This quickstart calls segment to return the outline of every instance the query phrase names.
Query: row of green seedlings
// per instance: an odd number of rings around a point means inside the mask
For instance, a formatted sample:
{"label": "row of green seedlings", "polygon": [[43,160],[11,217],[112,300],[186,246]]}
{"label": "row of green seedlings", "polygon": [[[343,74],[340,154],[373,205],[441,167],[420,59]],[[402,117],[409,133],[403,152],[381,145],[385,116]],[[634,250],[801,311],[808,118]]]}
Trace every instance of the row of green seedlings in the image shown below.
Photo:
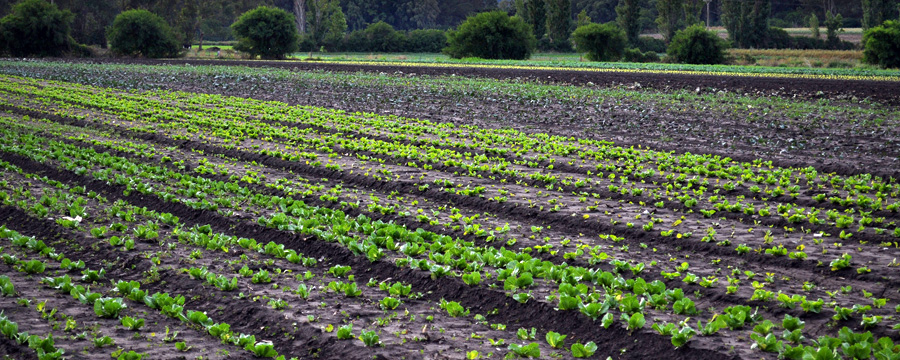
{"label": "row of green seedlings", "polygon": [[[94,303],[95,311],[109,309],[113,311],[126,307],[120,298],[101,298],[101,293],[92,293],[87,289],[78,288],[77,294],[72,291],[71,279],[66,275],[60,278],[44,279],[51,283],[53,287],[72,294],[72,296],[87,304]],[[42,254],[60,262],[63,269],[80,269],[84,267],[84,263],[80,261],[73,262],[56,253],[54,249],[45,245],[42,241],[20,235],[4,227],[0,227],[0,234],[5,238],[10,239],[13,244],[33,251]],[[17,264],[25,273],[36,274],[42,273],[45,267],[44,263],[39,260],[20,261],[14,255],[2,254],[0,258],[8,264]],[[236,343],[255,353],[264,354],[276,354],[270,343],[262,342],[257,344],[254,340],[253,344]],[[152,221],[145,225],[141,225],[134,229],[136,234],[140,238],[155,239],[155,231],[150,229],[150,225],[156,225]],[[95,282],[103,278],[105,272],[104,268],[98,271],[86,269],[82,271],[82,281]],[[72,206],[77,206],[83,212],[84,199],[80,198],[68,206],[58,198],[44,195],[42,202],[48,202],[44,199],[51,199],[54,204],[60,203],[71,212]],[[159,214],[138,207],[137,214],[150,215],[156,215],[160,220],[170,222],[177,222],[177,218],[169,214]],[[179,315],[175,308],[171,306],[170,313],[163,312],[171,317],[185,321],[185,315]],[[130,209],[124,219],[128,221],[134,221],[134,209]],[[123,319],[123,323],[138,324],[144,322],[136,319]],[[68,189],[74,194],[83,194],[84,188]],[[217,327],[217,329],[227,328],[229,324],[203,324]],[[117,236],[110,238],[111,245],[115,246],[120,243]],[[111,227],[123,230],[128,227],[117,222]],[[68,188],[63,184],[57,182],[52,185],[59,188]],[[91,232],[98,236],[100,228],[93,228]],[[113,211],[119,212],[120,205],[115,205]],[[25,200],[19,200],[14,203],[21,206]],[[225,336],[231,338],[232,333],[222,332]],[[34,207],[25,206],[23,210],[31,209],[33,212]],[[169,296],[166,294],[155,294],[152,296]],[[69,223],[75,223],[75,220],[63,220]],[[132,249],[134,240],[128,240]],[[183,296],[181,303],[176,305],[183,305]],[[130,249],[126,243],[125,248]],[[196,317],[200,315],[187,315]],[[244,336],[246,342],[248,338]]]}
{"label": "row of green seedlings", "polygon": [[[777,296],[779,301],[791,308],[794,308],[794,303],[798,303],[797,299],[799,295],[795,295],[792,297],[782,293],[778,293]],[[753,300],[762,300],[764,301],[773,299],[776,296],[770,291],[759,289],[754,292]],[[838,270],[846,267],[849,262],[848,255],[847,256],[837,259],[832,262],[832,267]],[[684,281],[687,283],[696,283],[696,277],[687,276]],[[737,288],[736,284],[728,287],[728,292],[732,293],[736,292]],[[703,279],[700,281],[701,285],[714,283],[707,279]],[[475,234],[479,236],[483,236],[484,230],[475,229]],[[467,217],[467,223],[471,223],[470,222]],[[794,253],[790,254],[793,258]],[[771,251],[767,250],[767,254]],[[729,284],[733,284],[730,280]],[[570,255],[570,252],[565,255]],[[478,225],[477,223],[472,226]],[[450,180],[444,180],[445,182]],[[94,229],[93,232],[98,229]]]}
{"label": "row of green seedlings", "polygon": [[[768,249],[773,253],[782,253],[786,252],[786,250],[782,248],[783,249],[780,249],[776,247],[777,248],[772,249]],[[201,208],[203,204],[204,205],[206,205],[202,203],[204,202],[200,202]],[[861,269],[862,271],[866,271],[868,269]],[[648,224],[648,225],[645,225],[645,227],[649,225],[651,226],[652,226],[652,224]],[[804,255],[802,254],[798,254],[798,256],[800,255]],[[742,250],[738,249],[739,252]],[[746,246],[745,249],[746,251]]]}
{"label": "row of green seedlings", "polygon": [[[373,253],[378,254],[378,252],[376,251]],[[277,217],[276,218],[277,220]]]}
{"label": "row of green seedlings", "polygon": [[[81,271],[81,281],[88,283],[94,283],[102,279],[105,274],[105,269],[96,270],[86,269],[83,261],[79,260],[73,261],[38,239],[24,236],[1,225],[0,230],[0,239],[8,240],[13,245],[19,248],[45,257],[49,260],[57,262],[60,269],[66,271]],[[47,267],[46,263],[41,259],[20,260],[16,255],[4,252],[0,257],[4,263],[15,268],[28,275],[39,275],[44,273]],[[36,349],[39,359],[60,359],[65,352],[61,349],[55,352],[49,351],[53,345],[52,335],[42,338],[30,338],[26,333],[24,338],[16,338],[18,342],[28,341],[30,346],[34,340],[41,346],[43,350]],[[106,317],[108,311],[116,305],[110,305],[109,298],[101,298],[99,293],[88,299],[72,293],[72,297],[87,305],[93,304],[95,313],[99,317]],[[14,296],[16,293],[11,280],[4,275],[0,280],[0,288],[5,296]],[[126,360],[141,359],[142,355],[133,351],[125,351],[121,348],[113,352],[113,357]],[[107,336],[93,338],[95,347],[101,347],[113,344],[113,339]],[[42,313],[42,318],[49,319],[55,315],[56,308],[46,313],[43,308],[43,303],[39,303],[35,308]],[[12,330],[17,328],[14,323],[4,330],[4,334],[11,338]],[[122,323],[125,327],[137,321],[133,318],[122,318]],[[67,319],[66,327],[74,326],[74,321]],[[44,277],[40,282],[47,284],[53,280]],[[20,303],[26,305],[30,302],[26,299],[20,299]],[[138,328],[144,324],[142,319]]]}
{"label": "row of green seedlings", "polygon": [[[47,336],[32,335],[24,331],[20,331],[17,323],[12,321],[2,312],[0,312],[0,334],[20,345],[26,345],[35,352],[35,354],[39,360],[51,360],[62,359],[65,353],[64,349],[56,347],[52,333],[48,333]],[[4,297],[11,296],[15,296],[17,293],[9,277],[4,275],[0,277],[0,292]]]}
{"label": "row of green seedlings", "polygon": [[[847,263],[845,256],[832,262],[839,266],[833,266],[833,268],[838,269],[842,269],[841,264]],[[782,247],[778,249],[777,245],[776,248],[766,250],[767,253],[779,254],[780,253],[785,253],[788,251]],[[190,202],[189,204],[202,208],[206,207],[206,203],[202,201],[196,203]],[[806,254],[800,251],[795,253],[791,253],[791,256],[798,258]],[[745,252],[749,251],[748,247],[744,246],[739,246],[737,250],[739,252]],[[864,272],[868,270],[864,267],[859,269],[859,270]],[[135,172],[134,170],[130,170],[129,173]],[[649,224],[644,227],[652,226],[652,224]],[[662,235],[666,236],[665,231]],[[125,178],[119,179],[121,180]]]}
{"label": "row of green seedlings", "polygon": [[[786,187],[790,186],[790,180],[795,170],[800,170],[795,183],[800,184],[801,176],[811,185],[818,177],[822,177],[821,181],[836,185],[844,185],[851,191],[869,192],[873,187],[878,191],[898,190],[894,186],[885,184],[883,179],[864,175],[849,177],[831,176],[818,173],[814,168],[765,170],[774,168],[771,161],[757,160],[751,163],[735,164],[731,159],[705,155],[687,154],[676,155],[669,153],[615,147],[612,142],[523,133],[507,129],[496,129],[486,130],[475,127],[462,127],[471,130],[461,134],[456,131],[447,131],[448,126],[444,124],[437,125],[422,120],[358,113],[348,117],[339,111],[333,111],[333,116],[323,116],[322,113],[329,115],[330,110],[317,108],[285,106],[281,104],[268,102],[263,108],[269,109],[278,107],[279,111],[271,111],[262,118],[267,120],[308,123],[329,128],[337,127],[342,131],[360,131],[361,123],[369,126],[364,132],[389,130],[398,134],[397,139],[410,140],[409,133],[417,134],[426,133],[435,135],[441,139],[415,137],[415,141],[434,145],[450,143],[454,147],[463,147],[488,153],[507,154],[507,148],[486,147],[490,144],[502,143],[510,148],[521,145],[526,150],[566,157],[575,154],[582,159],[593,157],[597,160],[627,160],[629,166],[623,166],[628,172],[631,164],[649,161],[662,171],[672,168],[679,172],[712,175],[727,179],[737,175],[738,168],[743,168],[740,175],[747,181],[752,180],[760,184],[776,184]],[[208,106],[219,104],[230,98],[206,97],[199,99],[191,94],[161,92],[157,94],[183,101],[202,101]],[[246,99],[229,102],[232,106],[228,110],[241,109],[243,114],[257,114],[261,104],[248,104]],[[529,167],[538,167],[537,162],[548,161],[551,167],[555,159],[551,157],[539,156],[528,160]],[[451,132],[474,143],[464,146],[447,138]],[[576,141],[579,145],[563,145],[563,143]],[[310,111],[316,115],[309,116]]]}
{"label": "row of green seedlings", "polygon": [[[368,254],[374,257],[378,257],[383,256],[383,253],[381,252],[376,248],[369,247],[366,252]],[[279,217],[283,215],[277,215],[274,217],[273,221],[277,223],[278,223],[284,220],[279,220]],[[114,238],[110,240],[113,241],[120,241],[115,238]],[[136,233],[141,229],[135,229]],[[126,249],[127,247],[128,242],[126,240]],[[96,230],[91,230],[94,231],[98,231]],[[127,213],[126,216],[127,218]]]}
{"label": "row of green seedlings", "polygon": [[[115,284],[114,291],[133,301],[144,304],[153,309],[158,310],[169,317],[187,323],[203,326],[209,334],[226,342],[243,348],[260,357],[284,358],[283,354],[279,356],[270,342],[256,342],[253,335],[235,334],[230,331],[230,325],[226,323],[215,323],[202,312],[189,310],[185,312],[183,307],[185,298],[177,295],[174,297],[164,292],[149,294],[139,289],[140,284],[136,281],[120,281]],[[101,318],[119,318],[123,326],[132,330],[139,330],[144,324],[144,320],[126,316],[120,318],[120,312],[128,306],[121,297],[105,297],[102,293],[90,291],[89,287],[74,284],[69,274],[56,277],[46,277],[40,281],[51,288],[70,295],[75,299],[86,305],[93,305],[94,312]],[[76,269],[84,267],[84,262],[79,260],[75,262],[55,254],[52,248],[43,245],[42,241],[21,235],[4,227],[0,227],[0,237],[10,240],[13,244],[38,253],[47,254],[48,258],[60,261],[61,269]],[[22,261],[21,270],[30,274],[42,274],[46,265],[40,260]],[[81,281],[92,283],[102,280],[105,275],[104,268],[98,271],[86,269],[82,271]],[[176,347],[183,351],[187,349],[184,343],[176,343]]]}
{"label": "row of green seedlings", "polygon": [[[790,181],[791,170],[784,170],[780,169],[775,171],[769,171],[762,169],[758,170],[761,174],[754,176],[751,171],[748,173],[750,166],[749,162],[748,164],[744,164],[742,178],[746,180],[754,180],[762,184],[775,184],[776,182],[775,175],[781,176],[781,180],[776,180],[779,184],[788,187]],[[669,166],[670,167],[674,164],[678,167],[682,167],[686,170],[694,169],[688,165],[684,165],[684,157],[680,157],[666,165],[660,165],[663,167]],[[854,187],[854,191],[858,188],[866,191],[871,190],[860,181],[857,182],[849,181]],[[873,202],[870,203],[869,200],[860,198],[861,205],[864,207],[868,206],[873,210],[882,208],[879,206],[872,207]],[[760,167],[767,164],[771,169],[771,162],[764,163],[760,159],[752,164]],[[890,189],[881,184],[873,183],[876,186],[876,190],[881,191]],[[806,175],[808,181],[818,175],[814,172]],[[536,163],[531,161],[526,162],[532,167],[536,167]],[[581,157],[592,155],[591,153],[580,153]],[[821,195],[816,197],[818,201],[824,200]],[[728,169],[732,175],[735,168],[732,167]],[[667,178],[667,180],[672,180],[673,175],[671,173]],[[835,183],[839,181],[837,178],[833,178],[832,183]],[[684,180],[683,173],[677,180]],[[834,199],[828,199],[833,202],[837,201]],[[895,209],[900,203],[894,205]],[[871,176],[866,179],[871,181]],[[809,171],[815,169],[803,169]],[[731,178],[734,176],[728,176],[725,178]],[[725,186],[726,188],[729,186],[726,182]],[[776,193],[772,195],[778,196],[779,194]],[[380,124],[384,127],[385,123]],[[552,167],[552,158],[550,167]],[[788,176],[784,176],[786,172]],[[792,191],[792,193],[796,193],[796,191]],[[888,206],[888,210],[890,210],[890,206]],[[878,197],[883,199],[883,196]],[[536,159],[539,161],[542,159]],[[847,205],[845,202],[843,205]]]}

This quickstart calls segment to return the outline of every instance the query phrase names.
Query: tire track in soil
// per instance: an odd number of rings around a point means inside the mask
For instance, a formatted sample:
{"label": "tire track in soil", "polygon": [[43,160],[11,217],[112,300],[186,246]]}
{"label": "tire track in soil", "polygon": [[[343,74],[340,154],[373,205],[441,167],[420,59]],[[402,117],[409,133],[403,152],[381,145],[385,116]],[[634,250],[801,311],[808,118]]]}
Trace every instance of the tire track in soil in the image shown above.
{"label": "tire track in soil", "polygon": [[[78,127],[94,127],[103,128],[139,139],[169,146],[175,146],[187,150],[201,150],[205,153],[215,153],[279,169],[288,170],[311,178],[322,177],[346,182],[362,187],[385,192],[395,191],[426,196],[438,202],[447,202],[458,207],[465,207],[527,222],[539,221],[558,229],[573,233],[582,233],[586,229],[600,233],[607,233],[625,237],[625,242],[634,245],[644,242],[651,242],[694,254],[702,254],[711,258],[730,258],[739,261],[751,261],[762,266],[776,266],[789,271],[795,269],[803,270],[821,276],[823,280],[836,276],[873,283],[887,288],[900,286],[900,279],[883,280],[883,278],[891,278],[893,274],[878,269],[866,274],[859,274],[849,269],[833,272],[810,261],[797,261],[792,259],[755,255],[750,259],[731,250],[714,244],[662,236],[656,233],[650,233],[637,228],[628,228],[623,225],[613,225],[602,222],[589,223],[587,227],[580,218],[550,213],[523,207],[511,207],[477,198],[447,193],[434,189],[428,189],[423,192],[411,184],[390,182],[378,180],[369,177],[306,165],[252,152],[221,147],[190,140],[175,140],[160,134],[134,131],[113,125],[98,124],[57,115],[13,108],[11,111],[30,116],[40,117],[57,122]],[[739,218],[739,213],[727,215]],[[785,219],[773,219],[778,223]],[[833,280],[835,284],[840,284],[840,280]],[[679,203],[682,208],[688,209]]]}
{"label": "tire track in soil", "polygon": [[[295,234],[234,221],[213,212],[194,210],[182,204],[167,203],[155,196],[139,194],[122,195],[122,187],[109,185],[65,170],[56,169],[4,151],[0,157],[26,171],[43,175],[55,180],[79,185],[96,191],[111,200],[122,199],[134,205],[169,213],[179,217],[188,226],[210,224],[215,231],[242,237],[253,238],[262,243],[273,241],[283,244],[289,248],[317,258],[324,257],[334,264],[349,265],[355,269],[365,269],[357,274],[357,283],[365,284],[364,279],[371,277],[383,279],[390,278],[408,283],[426,294],[425,298],[436,302],[443,298],[452,299],[477,313],[485,314],[497,308],[498,314],[490,317],[491,322],[499,322],[522,327],[533,327],[547,331],[556,331],[584,341],[593,341],[602,349],[613,349],[607,355],[617,355],[622,348],[629,358],[652,358],[662,353],[672,354],[672,359],[739,359],[734,355],[728,356],[719,352],[692,348],[688,346],[673,351],[669,338],[652,333],[642,333],[640,339],[634,338],[623,328],[613,328],[598,332],[597,324],[579,313],[568,311],[557,311],[549,304],[538,302],[518,303],[502,292],[479,287],[473,288],[454,278],[440,278],[433,280],[426,272],[407,269],[399,269],[392,264],[379,261],[373,263],[364,257],[354,255],[347,248],[311,237],[303,237]],[[24,230],[51,229],[63,230],[57,224],[44,221]],[[333,359],[347,358],[342,355],[334,355]],[[23,215],[18,209],[11,209]]]}

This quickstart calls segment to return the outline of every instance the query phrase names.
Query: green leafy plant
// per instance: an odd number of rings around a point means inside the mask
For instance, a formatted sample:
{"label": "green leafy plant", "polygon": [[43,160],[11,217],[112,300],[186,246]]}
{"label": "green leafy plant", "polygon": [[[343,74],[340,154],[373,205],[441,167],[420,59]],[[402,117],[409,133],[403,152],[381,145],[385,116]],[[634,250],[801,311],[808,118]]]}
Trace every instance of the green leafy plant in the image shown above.
{"label": "green leafy plant", "polygon": [[598,347],[594,342],[589,342],[585,344],[577,343],[573,344],[570,349],[573,357],[578,358],[587,358],[592,356],[596,351]]}
{"label": "green leafy plant", "polygon": [[122,298],[112,298],[104,297],[95,300],[94,305],[94,311],[99,317],[106,318],[117,318],[120,312],[128,306],[123,302]]}
{"label": "green leafy plant", "polygon": [[538,343],[530,343],[526,345],[509,344],[508,348],[512,353],[519,357],[526,358],[539,358],[541,355],[540,349]]}
{"label": "green leafy plant", "polygon": [[564,345],[564,341],[567,335],[563,335],[549,330],[545,337],[547,342],[551,347],[556,348],[562,348]]}
{"label": "green leafy plant", "polygon": [[145,323],[144,319],[129,317],[131,316],[125,316],[120,319],[121,325],[127,329],[136,331],[143,327]]}
{"label": "green leafy plant", "polygon": [[375,331],[362,331],[362,332],[359,338],[367,347],[372,347],[376,346],[380,344],[380,339],[378,335]]}

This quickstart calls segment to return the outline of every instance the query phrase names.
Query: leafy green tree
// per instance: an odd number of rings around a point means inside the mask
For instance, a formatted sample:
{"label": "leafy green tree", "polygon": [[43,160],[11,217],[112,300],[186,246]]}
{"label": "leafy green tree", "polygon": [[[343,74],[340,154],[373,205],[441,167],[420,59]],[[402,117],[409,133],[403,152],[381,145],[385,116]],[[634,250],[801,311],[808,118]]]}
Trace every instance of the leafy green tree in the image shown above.
{"label": "leafy green tree", "polygon": [[697,24],[702,23],[700,16],[702,12],[703,6],[707,3],[703,0],[684,0],[683,4],[684,18],[683,22],[684,26],[688,26]]}
{"label": "leafy green tree", "polygon": [[516,15],[525,21],[530,26],[535,37],[539,39],[543,37],[545,33],[547,24],[547,13],[545,5],[545,0],[516,0]]}
{"label": "leafy green tree", "polygon": [[725,62],[725,50],[727,46],[726,42],[713,32],[707,30],[703,25],[695,24],[683,30],[676,32],[667,50],[668,57],[679,63],[696,64],[720,64]]}
{"label": "leafy green tree", "polygon": [[570,29],[572,25],[571,10],[571,0],[546,0],[547,16],[546,20],[547,34],[550,42],[554,44],[556,48],[569,48]]}
{"label": "leafy green tree", "polygon": [[422,0],[418,1],[415,1],[412,7],[412,16],[410,20],[415,23],[416,27],[425,29],[426,28],[432,28],[436,26],[440,12],[439,4],[437,0]]}
{"label": "leafy green tree", "polygon": [[69,51],[73,43],[70,33],[74,15],[69,10],[61,10],[55,5],[42,0],[25,0],[13,6],[10,14],[0,19],[0,52],[5,52],[15,57],[38,56],[60,56]]}
{"label": "leafy green tree", "polygon": [[721,18],[722,22],[729,34],[729,38],[737,48],[752,48],[762,46],[768,38],[769,30],[768,21],[771,11],[771,5],[770,0],[722,0],[721,7]]}
{"label": "leafy green tree", "polygon": [[480,13],[470,17],[455,29],[448,33],[448,46],[442,51],[453,58],[476,57],[490,59],[528,59],[536,46],[536,40],[529,25],[518,16],[510,17],[505,11],[497,11]]}
{"label": "leafy green tree", "polygon": [[147,10],[136,9],[123,12],[116,17],[107,33],[107,38],[112,52],[119,55],[132,56],[142,56],[150,58],[175,57],[179,55],[180,49],[175,33],[163,18]]}
{"label": "leafy green tree", "polygon": [[576,28],[582,26],[590,24],[592,21],[591,17],[587,14],[586,10],[580,10],[582,11],[577,14],[576,24]]}
{"label": "leafy green tree", "polygon": [[656,21],[659,31],[667,42],[671,42],[675,32],[679,30],[683,23],[684,5],[683,0],[657,0],[657,6],[658,16]]}
{"label": "leafy green tree", "polygon": [[176,32],[181,44],[185,46],[190,46],[193,42],[199,25],[200,17],[199,0],[185,0],[184,4],[181,9],[178,17],[175,23]]}
{"label": "leafy green tree", "polygon": [[404,36],[399,32],[395,30],[393,26],[385,22],[381,21],[370,25],[364,30],[364,37],[370,51],[381,52],[401,52],[404,48]]}
{"label": "leafy green tree", "polygon": [[282,59],[286,54],[296,51],[298,47],[298,35],[293,16],[289,13],[281,9],[264,6],[260,6],[255,9],[242,14],[231,27],[238,42],[234,49],[256,56],[260,56],[265,59]]}
{"label": "leafy green tree", "polygon": [[885,68],[900,68],[900,21],[887,20],[880,26],[873,27],[866,31],[862,42],[864,46],[864,53],[863,61],[870,64],[878,65]]}
{"label": "leafy green tree", "polygon": [[408,34],[408,39],[406,43],[405,51],[421,53],[440,53],[442,49],[446,47],[447,43],[447,39],[446,32],[438,29],[420,29],[411,31]]}
{"label": "leafy green tree", "polygon": [[842,27],[843,23],[843,18],[841,14],[832,14],[829,10],[826,14],[825,26],[826,28],[826,42],[833,48],[839,45],[840,41],[838,33],[843,31]]}
{"label": "leafy green tree", "polygon": [[820,38],[820,25],[818,17],[814,14],[814,13],[810,15],[809,20],[809,26],[811,31],[812,37],[817,39]]}
{"label": "leafy green tree", "polygon": [[307,16],[309,35],[315,46],[319,46],[332,45],[338,42],[342,37],[344,32],[347,28],[346,20],[339,4],[338,0],[307,0],[308,11],[306,12]]}
{"label": "leafy green tree", "polygon": [[885,20],[885,16],[888,10],[888,5],[886,0],[862,0],[862,12],[863,10],[862,26],[864,30],[880,25]]}
{"label": "leafy green tree", "polygon": [[641,28],[640,19],[640,15],[641,9],[640,4],[640,0],[619,0],[619,4],[615,9],[617,16],[617,22],[621,29],[625,30],[626,37],[629,44],[636,45],[639,40],[639,36]]}
{"label": "leafy green tree", "polygon": [[613,23],[612,22],[604,24],[591,24],[577,28],[572,35],[577,51],[586,53],[587,59],[593,61],[614,61],[619,59],[623,56],[627,40],[625,32]]}

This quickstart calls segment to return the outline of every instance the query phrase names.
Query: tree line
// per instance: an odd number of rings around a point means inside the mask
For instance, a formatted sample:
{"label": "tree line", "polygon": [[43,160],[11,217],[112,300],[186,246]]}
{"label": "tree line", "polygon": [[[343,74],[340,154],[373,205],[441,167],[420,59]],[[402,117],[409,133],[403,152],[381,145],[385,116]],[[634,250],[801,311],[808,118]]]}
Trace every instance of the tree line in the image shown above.
{"label": "tree line", "polygon": [[[676,30],[699,21],[709,21],[711,25],[728,25],[729,14],[746,9],[734,9],[734,5],[758,9],[754,15],[758,20],[764,11],[769,25],[780,27],[808,27],[811,15],[824,24],[828,13],[841,15],[841,26],[867,28],[898,16],[899,0],[856,0],[850,1],[828,0],[777,0],[758,5],[754,0],[711,0],[708,4],[703,0],[432,0],[137,0],[53,0],[52,3],[74,14],[71,36],[80,44],[106,46],[105,31],[119,13],[132,9],[144,9],[159,15],[174,28],[181,43],[197,42],[201,37],[208,41],[226,41],[234,39],[230,26],[242,13],[262,5],[280,8],[294,14],[299,31],[304,34],[310,18],[306,14],[323,15],[318,9],[334,6],[339,8],[348,32],[365,30],[369,25],[383,22],[398,30],[433,29],[448,29],[456,27],[471,14],[499,9],[520,17],[535,25],[536,39],[544,41],[543,48],[558,45],[563,33],[572,31],[579,15],[598,23],[620,21],[623,16],[628,17],[626,32],[630,38],[636,33],[660,31],[668,40]],[[0,15],[6,15],[17,0],[0,0]],[[673,12],[682,12],[681,25],[670,20]],[[759,20],[746,24],[752,28],[759,27]],[[623,15],[623,7],[632,11]]]}

